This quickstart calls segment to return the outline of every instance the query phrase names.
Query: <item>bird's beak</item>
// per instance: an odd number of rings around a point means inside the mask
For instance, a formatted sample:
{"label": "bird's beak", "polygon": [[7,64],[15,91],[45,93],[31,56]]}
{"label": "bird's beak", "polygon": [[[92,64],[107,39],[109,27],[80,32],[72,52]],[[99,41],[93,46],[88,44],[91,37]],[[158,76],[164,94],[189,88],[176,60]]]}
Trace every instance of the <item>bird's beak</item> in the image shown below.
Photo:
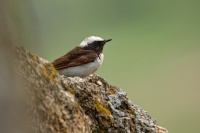
{"label": "bird's beak", "polygon": [[108,39],[103,41],[105,42],[106,43],[112,40],[113,39]]}

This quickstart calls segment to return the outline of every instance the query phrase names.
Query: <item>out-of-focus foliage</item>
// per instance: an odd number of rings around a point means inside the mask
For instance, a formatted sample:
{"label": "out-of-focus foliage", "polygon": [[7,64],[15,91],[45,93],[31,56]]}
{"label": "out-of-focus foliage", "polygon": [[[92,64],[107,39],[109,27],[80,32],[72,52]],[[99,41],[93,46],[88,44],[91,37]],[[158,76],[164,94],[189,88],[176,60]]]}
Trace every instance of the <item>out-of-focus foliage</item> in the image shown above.
{"label": "out-of-focus foliage", "polygon": [[[128,92],[129,97],[136,103],[141,106],[151,114],[157,121],[161,125],[165,127],[171,132],[182,133],[193,132],[197,132],[200,121],[200,107],[199,103],[200,99],[200,33],[200,7],[199,9],[200,1],[196,0],[186,1],[187,0],[164,1],[154,0],[114,1],[116,0],[108,1],[104,0],[98,1],[94,1],[90,0],[86,1],[66,1],[62,0],[58,1],[52,0],[18,0],[14,1],[8,0],[8,7],[16,29],[18,38],[17,43],[25,46],[26,48],[42,57],[51,61],[56,58],[64,54],[82,41],[86,36],[95,35],[104,38],[113,38],[112,42],[106,45],[104,50],[105,58],[103,65],[97,73],[111,83],[120,86],[124,91]],[[147,89],[149,93],[144,93]]]}

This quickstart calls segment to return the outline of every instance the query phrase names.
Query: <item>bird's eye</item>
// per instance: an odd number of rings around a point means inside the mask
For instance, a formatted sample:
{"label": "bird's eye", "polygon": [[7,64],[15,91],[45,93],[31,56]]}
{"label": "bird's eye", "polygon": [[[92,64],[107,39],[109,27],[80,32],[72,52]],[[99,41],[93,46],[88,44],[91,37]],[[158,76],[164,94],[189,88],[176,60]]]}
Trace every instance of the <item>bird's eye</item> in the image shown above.
{"label": "bird's eye", "polygon": [[96,42],[95,40],[94,45],[97,46],[98,44],[97,40]]}
{"label": "bird's eye", "polygon": [[99,47],[99,43],[96,41],[93,43],[95,48],[98,48]]}

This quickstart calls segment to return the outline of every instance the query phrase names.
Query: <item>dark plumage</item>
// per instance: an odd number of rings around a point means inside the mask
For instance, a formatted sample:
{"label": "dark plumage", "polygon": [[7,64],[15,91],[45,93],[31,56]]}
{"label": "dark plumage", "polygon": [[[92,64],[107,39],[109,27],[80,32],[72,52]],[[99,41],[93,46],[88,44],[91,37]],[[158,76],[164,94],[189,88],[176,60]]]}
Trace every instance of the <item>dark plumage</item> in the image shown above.
{"label": "dark plumage", "polygon": [[53,61],[52,63],[57,70],[58,70],[60,74],[71,77],[77,76],[84,77],[89,75],[95,72],[101,65],[103,61],[103,55],[102,53],[104,45],[106,42],[111,41],[111,39],[105,40],[99,37],[92,36],[83,40],[80,44],[80,45],[76,47],[70,51],[66,54]]}
{"label": "dark plumage", "polygon": [[99,53],[92,50],[81,48],[83,47],[77,46],[66,54],[59,58],[53,61],[53,63],[52,63],[57,70],[69,67],[79,66],[80,65],[85,64],[89,62],[93,62],[99,55]]}

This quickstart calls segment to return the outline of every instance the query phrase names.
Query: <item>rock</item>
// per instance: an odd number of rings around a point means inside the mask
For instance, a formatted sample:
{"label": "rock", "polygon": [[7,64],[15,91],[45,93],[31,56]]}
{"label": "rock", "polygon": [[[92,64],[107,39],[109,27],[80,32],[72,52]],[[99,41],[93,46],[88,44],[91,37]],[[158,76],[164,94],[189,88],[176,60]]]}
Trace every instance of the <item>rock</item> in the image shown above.
{"label": "rock", "polygon": [[75,78],[67,78],[60,76],[51,63],[29,52],[21,47],[16,46],[16,51],[18,59],[18,73],[23,81],[25,87],[24,89],[27,94],[28,108],[32,124],[31,125],[35,132],[46,133],[92,133],[90,132],[99,133],[168,133],[167,129],[161,127],[157,125],[155,120],[150,117],[145,111],[138,106],[132,103],[128,97],[126,92],[124,92],[118,87],[109,84],[102,78],[96,75],[91,75],[85,78],[73,77]]}

